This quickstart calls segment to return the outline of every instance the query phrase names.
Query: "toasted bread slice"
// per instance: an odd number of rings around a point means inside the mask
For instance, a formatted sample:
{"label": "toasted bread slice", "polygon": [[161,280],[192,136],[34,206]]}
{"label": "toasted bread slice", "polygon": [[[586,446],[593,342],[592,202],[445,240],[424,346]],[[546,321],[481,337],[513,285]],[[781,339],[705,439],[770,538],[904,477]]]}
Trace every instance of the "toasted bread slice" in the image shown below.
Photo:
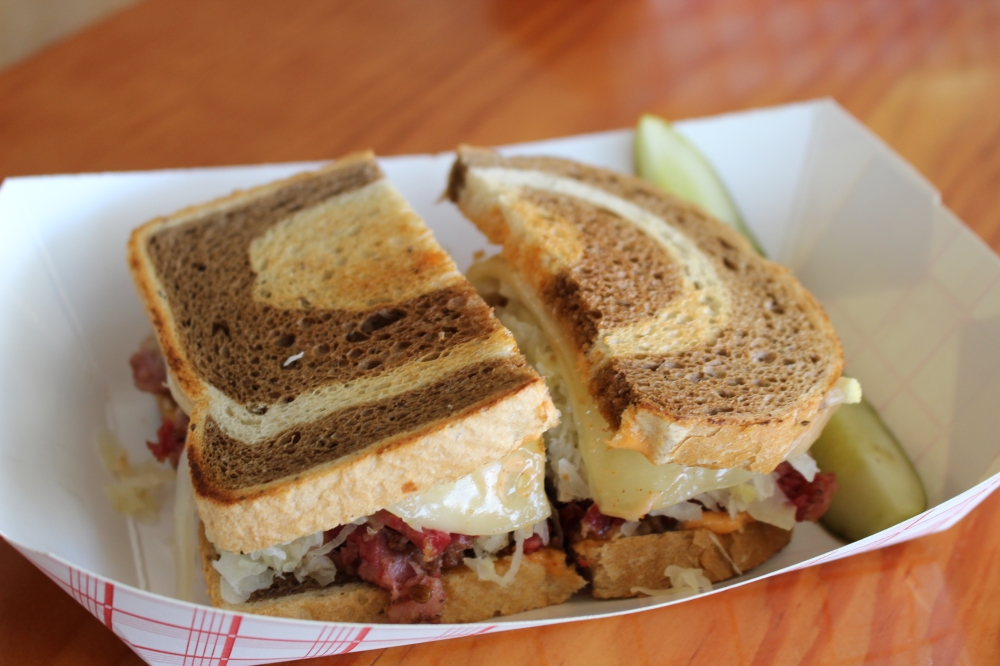
{"label": "toasted bread slice", "polygon": [[[473,571],[463,566],[443,571],[442,576],[446,597],[441,623],[466,623],[517,613],[564,602],[574,593],[586,585],[586,581],[567,563],[565,552],[551,548],[545,548],[524,557],[513,580],[505,587],[493,582],[480,580]],[[247,603],[229,604],[222,599],[220,588],[221,576],[212,565],[218,556],[200,529],[200,549],[203,573],[208,586],[208,594],[214,606],[231,610],[267,615],[325,621],[375,623],[387,622],[386,611],[391,602],[388,591],[362,581],[349,582],[321,587],[309,581],[298,585],[290,574],[268,590],[260,590]],[[499,576],[509,569],[511,557],[499,559],[495,566]]]}
{"label": "toasted bread slice", "polygon": [[249,552],[352,521],[433,486],[460,478],[535,439],[558,419],[542,380],[525,362],[508,332],[498,323],[420,219],[384,177],[371,154],[352,155],[321,170],[245,191],[150,222],[134,231],[128,245],[129,267],[168,364],[172,391],[192,415],[187,447],[197,506],[211,541],[226,551]]}
{"label": "toasted bread slice", "polygon": [[685,530],[621,538],[609,541],[585,540],[572,545],[578,563],[590,572],[593,596],[597,598],[619,598],[636,596],[642,591],[638,589],[655,590],[670,588],[671,583],[665,572],[670,565],[701,569],[710,582],[714,583],[729,579],[761,564],[785,547],[790,542],[791,532],[762,522],[752,522],[734,533],[716,535],[706,529]]}
{"label": "toasted bread slice", "polygon": [[503,157],[491,151],[461,147],[450,177],[447,195],[495,243],[503,245],[502,259],[521,286],[520,297],[556,324],[561,343],[572,348],[574,382],[584,386],[612,430],[607,446],[639,451],[655,464],[671,463],[719,469],[740,468],[767,474],[792,453],[803,453],[819,433],[818,422],[830,417],[824,401],[840,376],[843,364],[840,344],[822,308],[788,270],[755,254],[739,233],[639,179],[559,159],[531,157]]}

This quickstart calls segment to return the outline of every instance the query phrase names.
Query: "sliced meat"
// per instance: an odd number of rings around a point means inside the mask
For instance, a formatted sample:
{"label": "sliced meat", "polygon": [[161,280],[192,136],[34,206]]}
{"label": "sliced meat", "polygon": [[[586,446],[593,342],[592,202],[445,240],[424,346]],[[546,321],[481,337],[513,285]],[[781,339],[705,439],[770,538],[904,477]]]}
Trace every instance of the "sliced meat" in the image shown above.
{"label": "sliced meat", "polygon": [[473,549],[474,537],[466,535],[452,533],[450,542],[441,555],[441,568],[444,569],[452,568],[463,564],[466,551]]}
{"label": "sliced meat", "polygon": [[529,555],[541,549],[544,545],[543,541],[540,535],[534,534],[523,542],[523,555]]}
{"label": "sliced meat", "polygon": [[389,534],[383,528],[372,534],[367,529],[357,529],[347,539],[348,543],[352,543],[357,547],[359,561],[356,574],[363,580],[389,591],[393,602],[399,598],[404,584],[411,578],[422,572],[421,563],[417,561],[420,553],[415,549],[408,554],[392,549],[389,543]]}
{"label": "sliced meat", "polygon": [[139,350],[132,354],[129,361],[133,374],[134,385],[141,391],[159,395],[170,395],[169,390],[166,386],[167,376],[167,369],[161,352],[154,338],[150,336],[142,342]]}
{"label": "sliced meat", "polygon": [[387,608],[386,615],[390,623],[427,623],[440,621],[445,601],[445,591],[440,576],[417,575],[407,581],[402,588],[400,597]]}
{"label": "sliced meat", "polygon": [[147,446],[156,459],[160,462],[169,461],[173,469],[177,468],[180,456],[184,449],[189,423],[189,418],[182,410],[176,409],[173,418],[164,417],[160,427],[157,432],[157,442],[146,441]]}
{"label": "sliced meat", "polygon": [[147,441],[147,447],[159,462],[169,461],[172,467],[176,469],[185,444],[189,419],[173,399],[166,385],[167,373],[165,362],[155,339],[150,335],[141,344],[140,349],[133,353],[129,360],[132,369],[134,385],[140,390],[157,396],[158,407],[161,414],[161,425],[157,432],[156,442]]}
{"label": "sliced meat", "polygon": [[835,475],[831,473],[817,473],[811,483],[788,462],[783,462],[775,469],[779,474],[777,484],[790,502],[796,506],[796,521],[808,521],[817,522],[828,509],[838,486]]}
{"label": "sliced meat", "polygon": [[402,519],[385,510],[381,510],[368,519],[374,530],[384,526],[389,527],[404,536],[420,550],[426,563],[433,560],[443,553],[452,541],[452,535],[446,532],[428,529],[420,530],[415,529],[406,524]]}
{"label": "sliced meat", "polygon": [[605,538],[613,527],[621,526],[625,521],[620,518],[616,518],[602,514],[595,503],[590,505],[585,514],[581,520],[581,535],[586,538],[595,538],[600,539]]}

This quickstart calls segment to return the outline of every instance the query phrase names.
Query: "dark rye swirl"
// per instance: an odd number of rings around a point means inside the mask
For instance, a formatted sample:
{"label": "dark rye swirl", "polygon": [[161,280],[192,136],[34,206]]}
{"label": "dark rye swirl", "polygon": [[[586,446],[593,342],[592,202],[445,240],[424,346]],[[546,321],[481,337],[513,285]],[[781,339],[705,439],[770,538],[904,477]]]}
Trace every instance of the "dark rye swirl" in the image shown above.
{"label": "dark rye swirl", "polygon": [[824,402],[840,376],[843,362],[840,344],[822,308],[788,270],[755,254],[740,234],[701,211],[636,178],[560,159],[539,157],[503,157],[489,150],[461,148],[451,174],[447,195],[495,243],[503,245],[496,278],[510,277],[559,334],[553,344],[566,350],[575,363],[570,381],[584,388],[609,425],[608,447],[638,450],[656,464],[672,463],[713,468],[742,468],[767,474],[792,452],[804,453],[831,412]]}
{"label": "dark rye swirl", "polygon": [[512,338],[462,276],[419,217],[385,179],[371,154],[352,155],[320,170],[242,192],[150,222],[133,232],[128,248],[130,269],[169,366],[173,391],[192,416],[187,447],[195,497],[208,537],[222,550],[249,552],[351,521],[438,484],[455,480],[537,438],[557,418],[540,377],[525,363]]}

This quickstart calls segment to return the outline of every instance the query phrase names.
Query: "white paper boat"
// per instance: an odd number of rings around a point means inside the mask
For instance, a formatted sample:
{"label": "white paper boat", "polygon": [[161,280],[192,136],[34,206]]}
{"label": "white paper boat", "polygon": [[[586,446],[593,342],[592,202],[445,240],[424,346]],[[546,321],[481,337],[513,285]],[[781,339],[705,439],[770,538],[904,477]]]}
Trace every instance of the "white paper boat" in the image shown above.
{"label": "white paper boat", "polygon": [[[271,662],[377,648],[630,612],[665,604],[656,598],[597,602],[586,598],[485,624],[397,626],[310,622],[237,614],[176,600],[169,519],[149,528],[112,511],[102,487],[110,480],[95,451],[95,434],[111,428],[137,461],[148,456],[143,441],[153,438],[159,420],[152,399],[133,389],[127,357],[149,330],[125,266],[125,241],[132,228],[152,217],[315,166],[294,164],[146,172],[10,178],[0,188],[0,491],[0,533],[150,663],[171,664],[193,656],[208,664]],[[800,524],[789,547],[753,572],[718,586],[713,594],[755,579],[873,549],[945,529],[958,521],[1000,483],[1000,259],[941,204],[939,194],[911,167],[835,103],[821,101],[683,122],[676,124],[715,164],[768,255],[791,267],[824,304],[843,341],[849,370],[914,460],[927,489],[931,508],[920,516],[855,544],[843,545],[812,524]],[[446,155],[384,158],[384,171],[424,218],[463,270],[486,242],[448,203],[438,202],[452,158]],[[631,170],[631,131],[615,131],[509,147],[510,152],[560,155],[624,171]]]}

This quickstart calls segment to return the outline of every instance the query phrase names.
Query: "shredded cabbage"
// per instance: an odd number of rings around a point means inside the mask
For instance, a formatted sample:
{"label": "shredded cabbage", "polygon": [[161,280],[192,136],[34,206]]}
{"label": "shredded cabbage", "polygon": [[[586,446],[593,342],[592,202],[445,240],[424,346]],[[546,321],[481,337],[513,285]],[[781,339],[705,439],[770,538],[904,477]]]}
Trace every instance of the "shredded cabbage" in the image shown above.
{"label": "shredded cabbage", "polygon": [[277,574],[293,573],[299,583],[311,577],[323,586],[334,582],[337,570],[334,563],[327,555],[342,544],[349,534],[358,528],[354,523],[344,526],[335,539],[323,545],[324,532],[320,532],[302,537],[287,543],[269,547],[249,554],[241,554],[224,551],[212,565],[222,576],[221,592],[224,600],[231,604],[244,603],[254,591],[270,587]]}
{"label": "shredded cabbage", "polygon": [[318,552],[321,549],[314,549],[306,553],[303,558],[302,563],[299,567],[294,570],[294,575],[297,581],[301,583],[308,578],[312,578],[317,581],[320,585],[328,585],[334,582],[336,578],[337,570],[335,563],[326,554],[328,551],[322,553]]}
{"label": "shredded cabbage", "polygon": [[660,516],[666,516],[682,522],[696,520],[701,520],[703,511],[701,505],[688,501],[684,501],[661,509],[651,511],[649,515]]}
{"label": "shredded cabbage", "polygon": [[163,490],[175,480],[174,470],[162,467],[153,460],[148,460],[139,465],[129,465],[128,454],[111,432],[104,430],[97,434],[98,451],[105,467],[114,478],[114,482],[104,487],[113,509],[146,523],[155,523],[158,518]]}
{"label": "shredded cabbage", "polygon": [[[476,557],[472,558],[464,558],[465,565],[474,572],[480,580],[493,582],[503,587],[508,586],[515,578],[522,562],[524,541],[534,533],[534,527],[530,529],[519,529],[514,531],[515,547],[510,566],[503,576],[498,575],[495,568],[496,558],[494,554],[506,546],[509,542],[504,534],[504,545],[497,548],[490,553],[485,547],[494,548],[499,541],[489,541],[477,539],[474,546]],[[496,537],[488,537],[488,539],[496,539]]]}
{"label": "shredded cabbage", "polygon": [[509,544],[509,533],[488,536],[481,536],[474,539],[473,543],[473,547],[476,557],[479,558],[486,554],[493,555],[504,548]]}
{"label": "shredded cabbage", "polygon": [[722,555],[727,561],[737,575],[742,575],[743,571],[739,568],[719,540],[716,534],[710,531],[708,533],[710,539],[718,549]]}
{"label": "shredded cabbage", "polygon": [[803,454],[788,459],[787,462],[802,475],[808,482],[812,482],[819,471],[818,465],[814,459],[807,454]]}
{"label": "shredded cabbage", "polygon": [[221,574],[220,589],[221,595],[227,603],[237,604],[246,602],[254,591],[270,587],[273,582],[276,572],[265,563],[242,555],[224,551],[212,566]]}
{"label": "shredded cabbage", "polygon": [[543,545],[548,546],[550,541],[550,534],[547,520],[542,520],[535,524],[533,528],[533,533],[539,535],[542,541]]}
{"label": "shredded cabbage", "polygon": [[622,537],[628,537],[634,535],[638,529],[641,524],[639,521],[628,521],[620,525],[619,532]]}
{"label": "shredded cabbage", "polygon": [[688,597],[712,590],[712,584],[704,574],[703,570],[699,568],[685,568],[675,565],[669,565],[663,574],[671,581],[671,587],[664,589],[653,589],[641,587],[632,587],[630,592],[644,594],[648,596],[658,596],[679,599]]}
{"label": "shredded cabbage", "polygon": [[[697,502],[711,509],[725,510],[733,518],[744,511],[757,521],[771,524],[784,530],[791,530],[795,524],[796,507],[788,501],[777,485],[778,474],[773,472],[769,474],[754,474],[747,482],[728,488],[701,493],[686,501],[650,512],[650,515],[658,515],[670,517],[682,522],[702,519],[702,507]],[[812,474],[802,473],[810,481],[818,470],[814,460],[807,453],[795,458],[794,467]]]}
{"label": "shredded cabbage", "polygon": [[[693,498],[708,507],[716,506],[727,511],[733,519],[740,513],[745,512],[758,521],[767,523],[786,530],[791,530],[795,524],[796,507],[790,503],[777,485],[778,472],[765,475],[756,474],[746,483],[730,488],[701,494]],[[811,464],[815,469],[815,463],[806,453],[798,457],[800,465],[807,466]]]}

